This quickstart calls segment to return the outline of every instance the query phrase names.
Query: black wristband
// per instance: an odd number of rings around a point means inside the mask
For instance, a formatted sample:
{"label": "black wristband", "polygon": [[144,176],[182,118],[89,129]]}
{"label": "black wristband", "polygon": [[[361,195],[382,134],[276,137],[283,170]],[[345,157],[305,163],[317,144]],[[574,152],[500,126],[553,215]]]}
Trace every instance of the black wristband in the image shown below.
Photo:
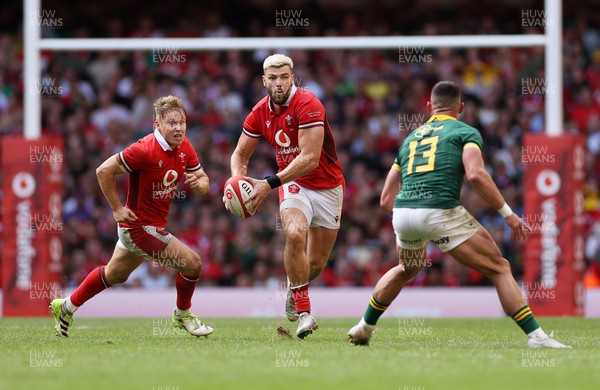
{"label": "black wristband", "polygon": [[273,189],[282,185],[281,179],[275,174],[266,178],[266,180],[270,187]]}

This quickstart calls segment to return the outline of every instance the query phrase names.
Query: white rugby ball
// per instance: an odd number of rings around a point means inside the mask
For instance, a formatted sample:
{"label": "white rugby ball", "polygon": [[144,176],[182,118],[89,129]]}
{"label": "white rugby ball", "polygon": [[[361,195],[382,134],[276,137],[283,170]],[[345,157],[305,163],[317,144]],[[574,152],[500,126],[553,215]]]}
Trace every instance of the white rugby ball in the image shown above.
{"label": "white rugby ball", "polygon": [[252,184],[242,176],[233,176],[225,182],[224,191],[224,201],[230,213],[240,218],[248,218],[253,215],[246,208],[245,202],[251,194],[253,190]]}

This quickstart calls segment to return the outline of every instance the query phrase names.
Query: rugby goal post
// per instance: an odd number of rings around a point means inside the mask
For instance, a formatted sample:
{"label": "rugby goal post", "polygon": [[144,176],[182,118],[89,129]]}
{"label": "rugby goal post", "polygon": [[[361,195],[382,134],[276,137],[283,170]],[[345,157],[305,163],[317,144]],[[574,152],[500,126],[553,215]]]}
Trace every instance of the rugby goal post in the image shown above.
{"label": "rugby goal post", "polygon": [[[41,27],[39,21],[42,0],[24,0],[24,38],[25,50],[24,81],[29,82],[40,77],[40,54],[42,50],[53,51],[61,51],[94,50],[98,51],[115,50],[127,51],[136,50],[151,50],[157,47],[173,47],[178,49],[203,51],[250,50],[269,48],[304,49],[398,49],[402,47],[435,48],[504,47],[524,47],[541,46],[545,48],[545,78],[546,90],[555,92],[547,94],[545,105],[546,135],[560,135],[563,131],[562,56],[562,5],[560,0],[544,0],[544,10],[539,14],[544,20],[545,34],[489,35],[468,36],[462,35],[426,36],[380,36],[372,37],[364,36],[350,37],[218,38],[84,38],[65,39],[61,38],[41,38]],[[41,133],[41,94],[25,93],[25,112],[24,135],[26,139],[37,139]]]}
{"label": "rugby goal post", "polygon": [[[23,25],[25,53],[24,58],[24,142],[45,142],[41,135],[41,94],[29,87],[34,83],[38,83],[41,71],[41,51],[100,51],[113,50],[126,51],[173,47],[182,50],[199,51],[251,50],[268,48],[305,49],[325,49],[329,50],[350,49],[450,48],[497,47],[525,47],[540,46],[545,49],[545,131],[547,136],[555,137],[563,134],[562,31],[562,2],[557,0],[544,0],[544,9],[536,15],[543,20],[544,34],[454,36],[316,37],[264,38],[125,38],[111,39],[89,38],[82,39],[60,38],[53,39],[42,38],[40,18],[44,15],[41,8],[41,0],[25,0]],[[5,256],[3,252],[3,288],[4,314],[8,313],[6,304],[12,302],[17,295],[7,298],[9,286],[7,273],[15,271],[18,255]],[[577,291],[581,283],[572,277],[563,279],[576,284],[567,301],[577,301],[577,307],[564,307],[560,313],[553,311],[548,314],[581,315],[582,300]],[[13,224],[17,210],[8,210],[13,206],[4,204],[7,232]],[[37,172],[35,178],[41,182],[38,188],[44,188],[44,176]],[[534,253],[529,261],[539,264],[541,254]],[[31,299],[31,291],[24,291],[21,295],[23,300]],[[5,174],[5,190],[10,188],[11,179]],[[28,313],[40,316],[42,305]],[[580,196],[580,189],[571,189],[574,197]],[[577,264],[579,260],[574,255],[568,265]],[[579,238],[580,233],[576,229],[569,232]],[[62,252],[62,247],[58,250],[54,239],[54,252]],[[547,169],[543,173],[548,177],[559,177],[548,174]],[[15,244],[15,253],[19,253],[18,244]],[[546,288],[538,283],[534,288]],[[575,211],[570,218],[577,220]],[[35,286],[36,280],[31,279],[30,284]],[[12,244],[5,242],[5,250]],[[38,277],[36,273],[28,272],[33,276]],[[555,207],[563,207],[558,202]],[[28,315],[24,311],[17,314]],[[20,165],[15,163],[16,171]],[[574,161],[575,167],[580,162]],[[548,183],[552,188],[555,183]],[[36,194],[43,198],[44,194]],[[59,204],[52,207],[58,209]],[[42,268],[39,263],[36,268]]]}

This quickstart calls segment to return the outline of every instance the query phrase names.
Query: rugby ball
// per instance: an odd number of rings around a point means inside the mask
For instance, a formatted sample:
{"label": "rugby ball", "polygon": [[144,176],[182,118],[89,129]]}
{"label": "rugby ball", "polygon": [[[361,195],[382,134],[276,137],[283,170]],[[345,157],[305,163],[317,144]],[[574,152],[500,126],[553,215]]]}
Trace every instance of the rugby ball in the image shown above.
{"label": "rugby ball", "polygon": [[233,176],[226,181],[224,188],[224,201],[229,212],[240,218],[248,218],[253,215],[246,208],[245,202],[251,194],[253,190],[252,184],[242,176]]}

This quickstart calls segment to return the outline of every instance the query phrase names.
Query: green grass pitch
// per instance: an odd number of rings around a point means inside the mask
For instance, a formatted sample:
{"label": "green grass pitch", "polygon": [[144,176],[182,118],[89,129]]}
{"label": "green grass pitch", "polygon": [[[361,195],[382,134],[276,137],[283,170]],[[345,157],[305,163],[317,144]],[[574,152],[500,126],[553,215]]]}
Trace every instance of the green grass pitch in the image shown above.
{"label": "green grass pitch", "polygon": [[282,338],[275,329],[282,325],[295,332],[295,325],[281,319],[211,318],[204,320],[215,328],[215,333],[207,338],[197,338],[171,327],[169,318],[141,318],[109,319],[75,318],[70,339],[59,339],[53,335],[53,318],[0,318],[1,345],[0,366],[0,389],[145,389],[149,390],[226,389],[362,389],[421,390],[449,389],[600,389],[600,319],[560,318],[539,318],[541,324],[546,331],[554,329],[558,340],[573,346],[573,350],[534,350],[527,348],[525,337],[511,319],[393,319],[383,317],[369,347],[352,346],[346,339],[346,332],[358,319],[319,319],[319,330],[304,340]]}

